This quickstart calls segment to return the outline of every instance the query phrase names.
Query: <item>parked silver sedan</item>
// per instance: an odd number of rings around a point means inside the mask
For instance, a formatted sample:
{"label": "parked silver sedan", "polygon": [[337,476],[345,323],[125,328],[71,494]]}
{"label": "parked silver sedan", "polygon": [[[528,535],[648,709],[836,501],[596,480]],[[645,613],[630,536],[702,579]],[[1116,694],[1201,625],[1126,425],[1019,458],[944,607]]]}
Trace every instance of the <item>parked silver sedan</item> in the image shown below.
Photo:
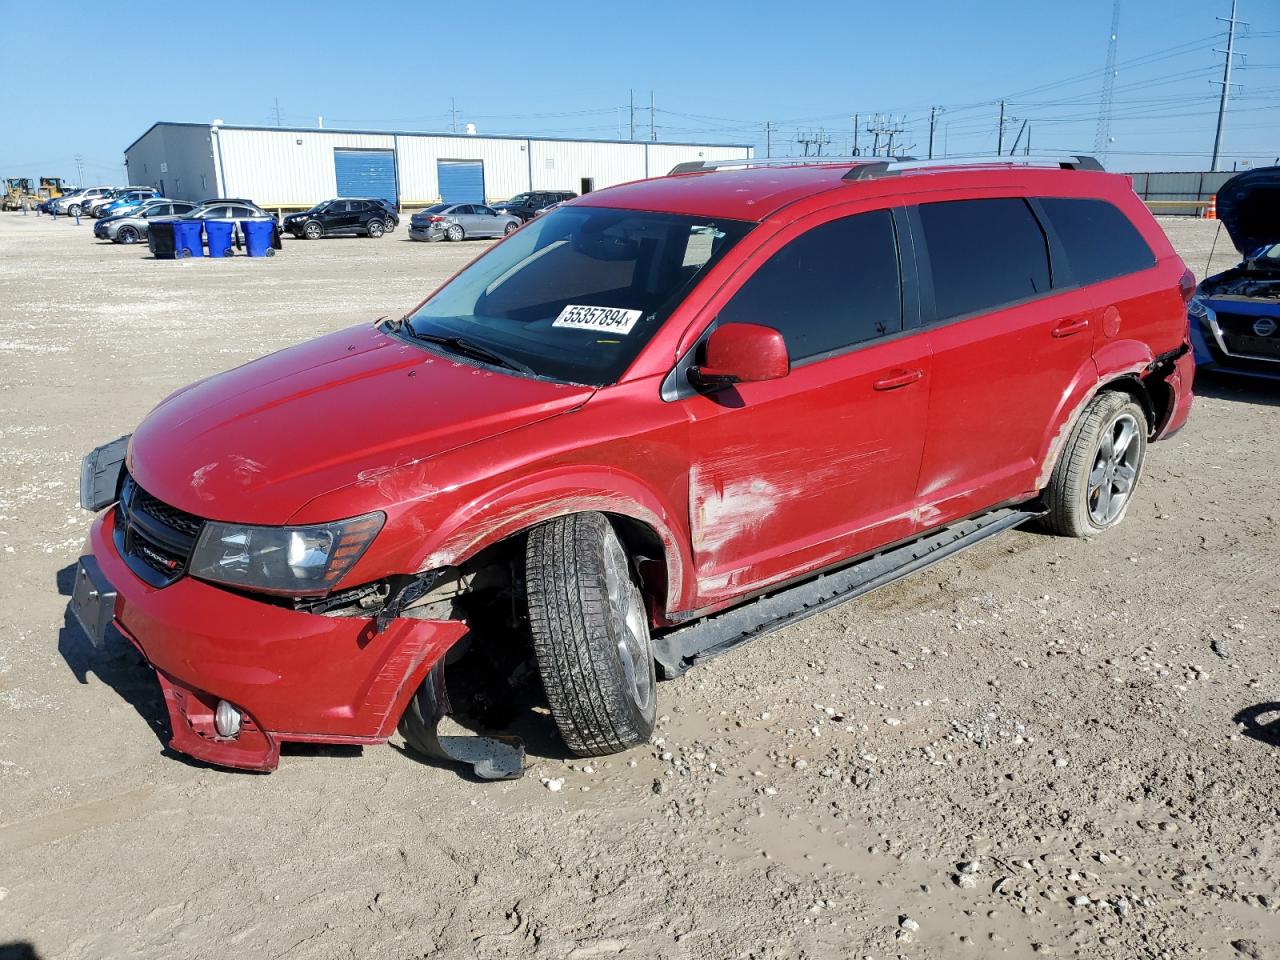
{"label": "parked silver sedan", "polygon": [[149,222],[154,219],[185,215],[196,208],[196,204],[184,201],[174,201],[160,198],[148,201],[140,208],[126,215],[99,220],[94,226],[94,237],[124,244],[135,244],[148,236]]}
{"label": "parked silver sedan", "polygon": [[485,205],[477,204],[441,203],[414,214],[411,218],[408,235],[413,240],[435,241],[443,239],[458,241],[470,238],[506,236],[522,225],[522,221],[517,217],[500,213]]}

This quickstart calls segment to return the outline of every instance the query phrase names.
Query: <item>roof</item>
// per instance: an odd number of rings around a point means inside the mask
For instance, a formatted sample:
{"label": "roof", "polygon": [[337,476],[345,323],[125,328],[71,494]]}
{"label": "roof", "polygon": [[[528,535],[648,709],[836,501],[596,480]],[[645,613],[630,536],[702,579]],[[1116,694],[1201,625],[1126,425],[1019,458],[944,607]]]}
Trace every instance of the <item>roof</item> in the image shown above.
{"label": "roof", "polygon": [[[1064,170],[1054,167],[1021,166],[1017,160],[1006,162],[981,158],[976,165],[972,160],[904,162],[902,172],[892,169],[898,164],[869,159],[816,162],[812,159],[768,161],[759,166],[728,166],[685,172],[603,188],[570,203],[581,205],[687,214],[757,222],[796,202],[837,190],[861,191],[864,195],[915,192],[921,189],[921,178],[926,178],[930,188],[943,185],[937,178],[959,181],[955,185],[989,187],[993,175],[1003,180],[1060,176]],[[1093,166],[1070,171],[1069,176],[1117,176],[1101,172],[1092,158],[1086,158]],[[861,175],[849,176],[856,169]]]}
{"label": "roof", "polygon": [[[694,147],[698,146],[741,149],[751,149],[755,144],[737,143],[721,143],[698,141],[689,142],[592,138],[553,137],[533,135],[491,134],[471,134],[414,130],[338,128],[334,127],[284,127],[257,125],[220,124],[217,129],[282,133],[295,133],[452,138],[464,140],[496,140],[608,144]],[[157,127],[184,127],[210,130],[213,125],[204,123],[157,121],[124,149],[125,154]]]}
{"label": "roof", "polygon": [[666,176],[600,189],[573,203],[589,205],[604,205],[626,209],[675,212],[757,222],[795,201],[850,184],[842,178],[854,165],[844,162],[836,164],[812,164],[716,170]]}

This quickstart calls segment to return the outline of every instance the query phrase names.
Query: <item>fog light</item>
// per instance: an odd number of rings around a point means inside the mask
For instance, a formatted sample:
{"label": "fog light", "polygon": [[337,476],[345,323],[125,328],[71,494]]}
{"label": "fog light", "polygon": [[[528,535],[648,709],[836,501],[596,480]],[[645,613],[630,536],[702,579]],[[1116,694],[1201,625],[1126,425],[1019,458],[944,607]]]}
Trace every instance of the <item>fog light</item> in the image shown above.
{"label": "fog light", "polygon": [[229,738],[237,736],[240,731],[242,719],[242,713],[237,707],[225,700],[220,700],[217,705],[215,713],[215,725],[217,732],[220,736]]}

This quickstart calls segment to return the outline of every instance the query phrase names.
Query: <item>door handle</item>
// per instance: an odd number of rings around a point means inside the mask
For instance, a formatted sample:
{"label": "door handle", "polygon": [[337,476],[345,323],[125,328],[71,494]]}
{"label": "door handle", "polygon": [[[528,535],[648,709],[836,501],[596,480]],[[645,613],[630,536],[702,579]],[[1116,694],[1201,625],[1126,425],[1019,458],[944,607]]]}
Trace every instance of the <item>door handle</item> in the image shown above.
{"label": "door handle", "polygon": [[873,382],[873,388],[878,391],[884,391],[896,389],[909,385],[922,379],[924,375],[924,370],[917,368],[911,369],[898,369],[891,372],[886,376]]}
{"label": "door handle", "polygon": [[1084,331],[1088,329],[1090,321],[1086,318],[1078,317],[1062,321],[1052,329],[1051,333],[1054,338],[1065,338]]}

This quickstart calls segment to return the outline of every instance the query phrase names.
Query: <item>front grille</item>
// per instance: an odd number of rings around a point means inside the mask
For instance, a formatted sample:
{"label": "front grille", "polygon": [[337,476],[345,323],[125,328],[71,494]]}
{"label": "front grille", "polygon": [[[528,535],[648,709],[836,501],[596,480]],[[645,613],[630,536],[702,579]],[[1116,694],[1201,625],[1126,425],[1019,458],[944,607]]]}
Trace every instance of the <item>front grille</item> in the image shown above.
{"label": "front grille", "polygon": [[[1227,350],[1234,355],[1246,356],[1280,360],[1280,331],[1273,332],[1267,336],[1259,336],[1254,330],[1255,323],[1263,318],[1257,315],[1218,312],[1216,316]],[[1280,316],[1272,319],[1280,324]]]}
{"label": "front grille", "polygon": [[165,503],[144,490],[126,473],[117,509],[115,536],[117,549],[133,571],[142,579],[154,586],[167,586],[181,577],[186,571],[197,540],[206,521]]}

